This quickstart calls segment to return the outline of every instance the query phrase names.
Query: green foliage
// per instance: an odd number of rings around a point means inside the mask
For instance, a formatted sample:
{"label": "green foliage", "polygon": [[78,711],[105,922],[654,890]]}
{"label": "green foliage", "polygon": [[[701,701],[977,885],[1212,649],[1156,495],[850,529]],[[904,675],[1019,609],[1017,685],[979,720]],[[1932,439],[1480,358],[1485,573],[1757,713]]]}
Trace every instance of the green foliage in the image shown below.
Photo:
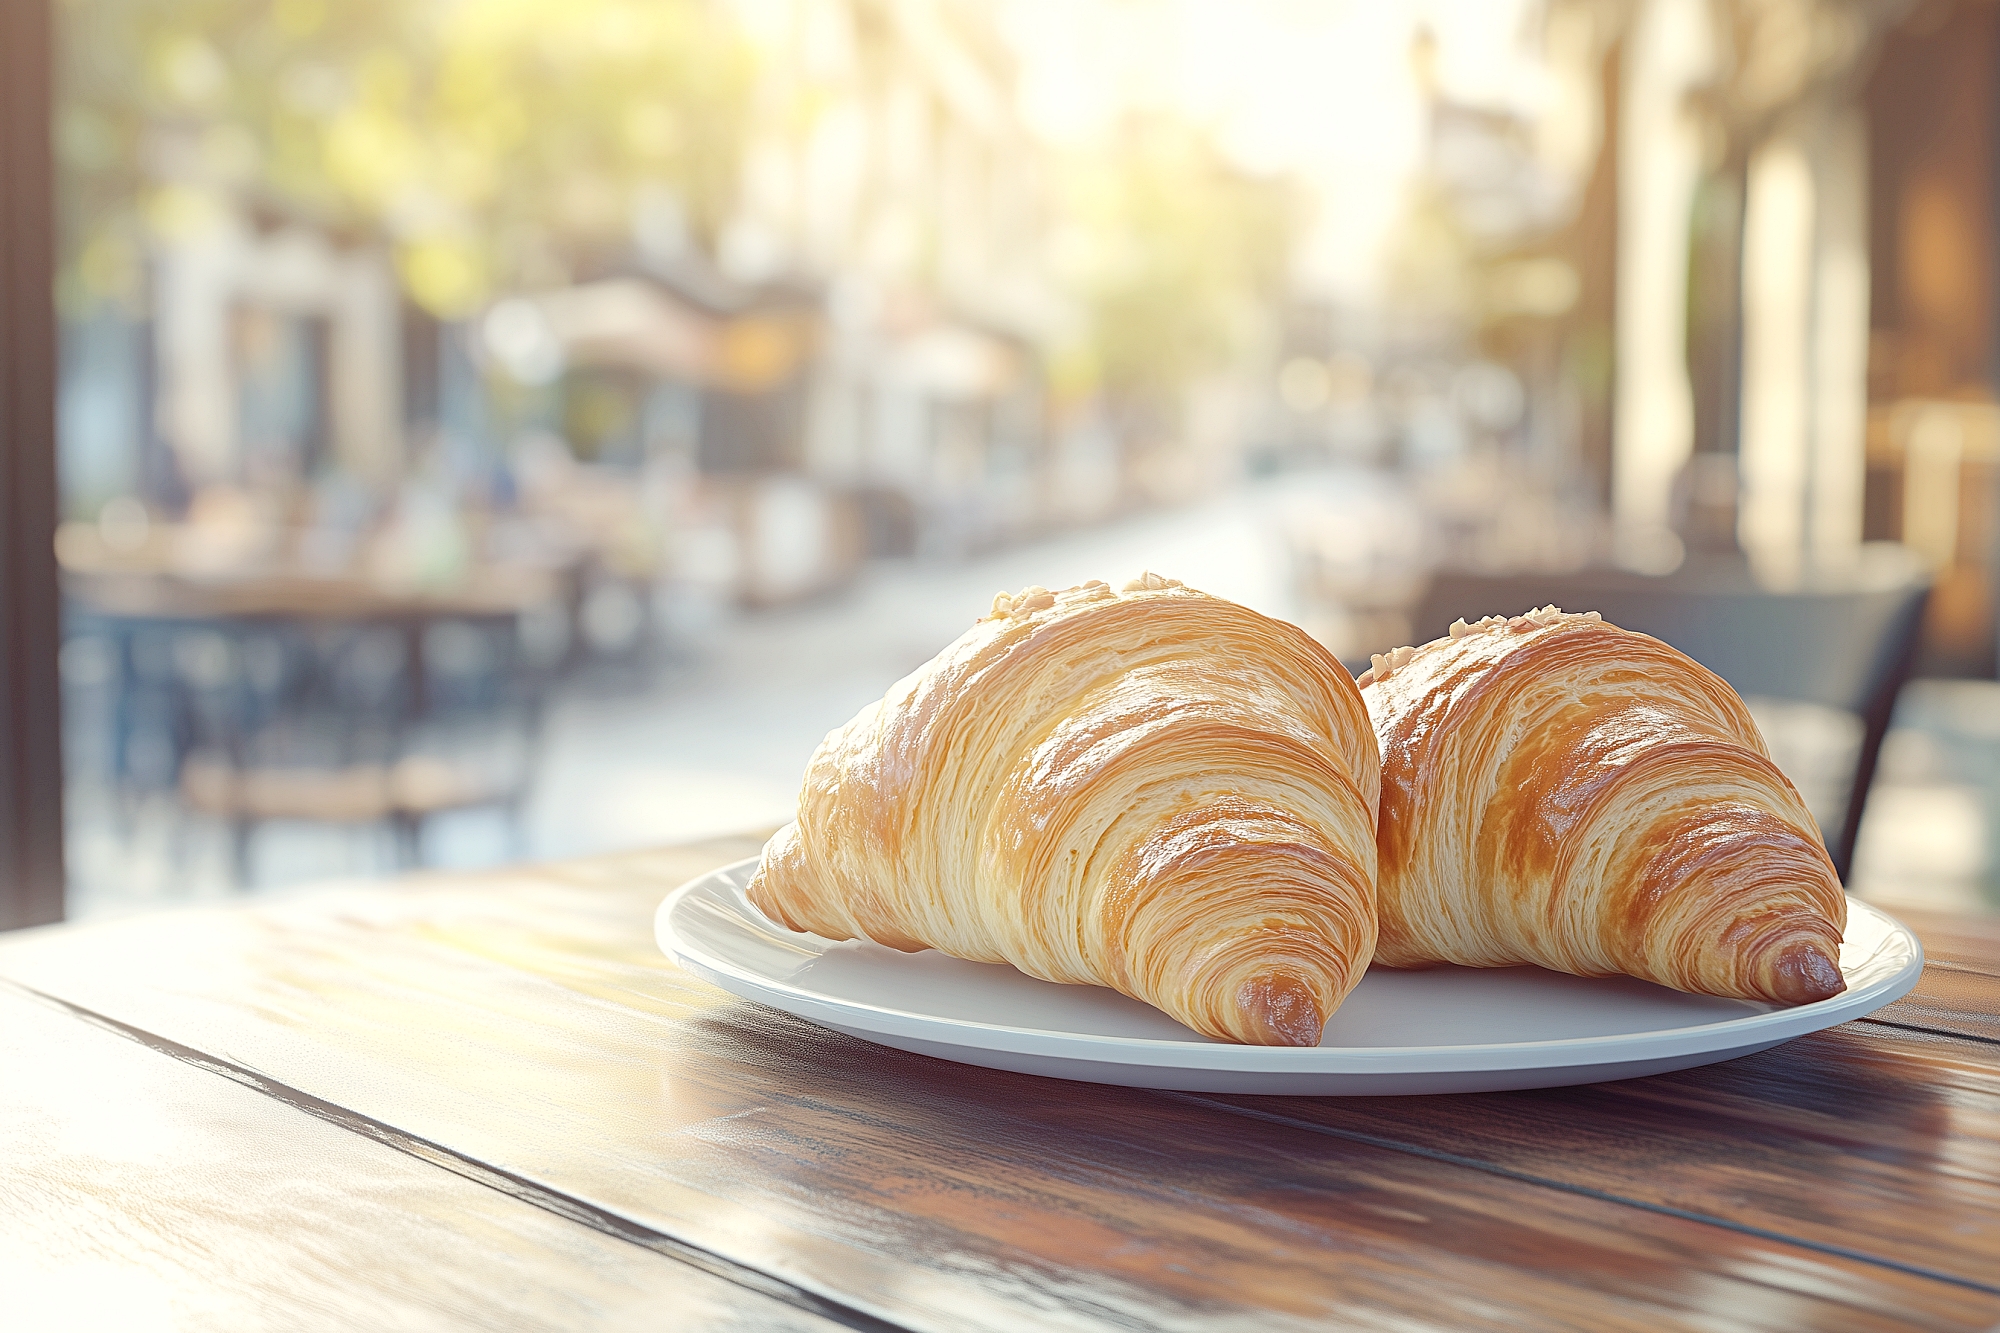
{"label": "green foliage", "polygon": [[1294,195],[1280,183],[1250,179],[1226,164],[1205,137],[1180,122],[1162,119],[1131,123],[1110,168],[1085,172],[1077,182],[1072,203],[1084,236],[1070,276],[1089,311],[1096,377],[1113,397],[1132,403],[1167,404],[1189,381],[1233,362],[1258,332],[1260,320],[1286,282],[1297,218]]}
{"label": "green foliage", "polygon": [[386,234],[413,296],[440,314],[460,314],[508,283],[556,280],[576,257],[621,240],[642,197],[674,199],[697,240],[709,240],[732,196],[751,75],[750,53],[733,28],[704,0],[62,0],[58,143],[63,193],[66,296],[75,301],[135,296],[143,240],[210,222],[224,197],[250,200],[333,227]]}

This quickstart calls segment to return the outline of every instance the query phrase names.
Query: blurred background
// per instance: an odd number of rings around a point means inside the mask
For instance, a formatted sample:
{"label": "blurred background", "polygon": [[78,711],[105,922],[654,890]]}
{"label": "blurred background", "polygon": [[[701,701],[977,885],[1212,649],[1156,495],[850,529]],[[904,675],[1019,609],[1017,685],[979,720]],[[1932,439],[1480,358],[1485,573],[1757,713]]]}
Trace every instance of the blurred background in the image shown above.
{"label": "blurred background", "polygon": [[2000,911],[2000,685],[1994,682],[2000,443],[2000,5],[1939,0],[60,0],[61,434],[70,915],[131,911],[333,878],[610,850],[782,821],[818,738],[962,631],[1000,590],[1159,571],[1302,623],[1350,664],[1478,615],[1579,598],[1680,642],[1744,690],[1860,893],[1909,907]]}

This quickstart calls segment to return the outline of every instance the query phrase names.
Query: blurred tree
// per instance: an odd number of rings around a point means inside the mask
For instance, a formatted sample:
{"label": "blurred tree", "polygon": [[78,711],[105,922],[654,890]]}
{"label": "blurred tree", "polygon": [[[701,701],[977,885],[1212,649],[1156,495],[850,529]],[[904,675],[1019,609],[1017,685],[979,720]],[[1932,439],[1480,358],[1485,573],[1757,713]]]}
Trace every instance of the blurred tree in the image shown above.
{"label": "blurred tree", "polygon": [[328,228],[378,231],[392,239],[409,292],[436,315],[461,315],[503,286],[559,280],[581,257],[626,241],[640,215],[684,229],[693,244],[710,244],[733,195],[751,74],[749,49],[716,6],[695,0],[234,0],[61,0],[61,88],[58,126],[64,242],[63,296],[70,302],[137,297],[145,239],[203,225],[232,200],[304,217]]}
{"label": "blurred tree", "polygon": [[1072,234],[1064,250],[1064,277],[1088,314],[1088,340],[1080,355],[1089,362],[1062,378],[1093,380],[1113,413],[1113,427],[1127,444],[1141,448],[1175,440],[1184,390],[1200,376],[1235,365],[1263,334],[1289,276],[1298,209],[1295,192],[1281,181],[1253,179],[1230,166],[1203,133],[1166,117],[1133,117],[1107,161],[1089,162],[1071,180]]}

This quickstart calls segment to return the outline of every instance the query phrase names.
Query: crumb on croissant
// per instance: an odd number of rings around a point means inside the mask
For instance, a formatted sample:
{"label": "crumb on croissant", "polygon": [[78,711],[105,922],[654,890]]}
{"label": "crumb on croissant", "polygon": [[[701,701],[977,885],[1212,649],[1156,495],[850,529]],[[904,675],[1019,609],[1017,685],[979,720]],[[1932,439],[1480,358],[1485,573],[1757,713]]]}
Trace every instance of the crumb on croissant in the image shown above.
{"label": "crumb on croissant", "polygon": [[1055,594],[1040,585],[1030,585],[1017,593],[1011,594],[1004,591],[995,594],[988,618],[1024,618],[1036,611],[1049,609],[1055,605]]}
{"label": "crumb on croissant", "polygon": [[[1030,585],[1016,593],[999,592],[995,594],[990,610],[982,620],[1005,619],[1032,619],[1036,614],[1116,596],[1102,579],[1091,579],[1056,593],[1040,585]],[[1160,582],[1150,586],[1181,586],[1176,580],[1161,580],[1158,575],[1147,575]]]}
{"label": "crumb on croissant", "polygon": [[[1504,630],[1521,633],[1575,619],[1601,621],[1601,614],[1595,610],[1578,613],[1567,613],[1551,603],[1518,616],[1490,615],[1471,623],[1460,617],[1450,625],[1446,638],[1454,641],[1473,635]],[[1396,670],[1407,664],[1419,650],[1416,646],[1403,646],[1384,654],[1371,654],[1371,667],[1356,678],[1362,688],[1385,680]]]}
{"label": "crumb on croissant", "polygon": [[1414,657],[1418,650],[1415,646],[1407,645],[1393,649],[1390,653],[1371,655],[1371,668],[1363,674],[1364,678],[1360,683],[1365,684],[1386,679],[1391,672],[1405,665]]}
{"label": "crumb on croissant", "polygon": [[1602,620],[1599,612],[1566,613],[1560,607],[1549,604],[1516,616],[1492,615],[1470,623],[1461,618],[1453,623],[1449,630],[1449,638],[1456,640],[1465,636],[1504,628],[1517,633],[1537,628],[1544,628],[1567,620],[1580,619],[1595,621]]}

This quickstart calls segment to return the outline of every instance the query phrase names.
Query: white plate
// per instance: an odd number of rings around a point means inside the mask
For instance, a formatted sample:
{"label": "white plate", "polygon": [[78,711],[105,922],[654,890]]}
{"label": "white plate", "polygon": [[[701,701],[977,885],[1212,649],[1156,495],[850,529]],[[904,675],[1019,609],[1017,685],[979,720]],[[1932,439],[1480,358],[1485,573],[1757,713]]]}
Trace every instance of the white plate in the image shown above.
{"label": "white plate", "polygon": [[1832,999],[1792,1008],[1678,992],[1631,978],[1579,978],[1534,968],[1398,970],[1372,968],[1332,1018],[1319,1048],[1251,1047],[1204,1038],[1148,1006],[1108,989],[1043,982],[1003,965],[970,963],[930,951],[908,955],[866,942],[834,942],[784,929],[765,918],[742,893],[757,863],[752,858],[692,881],[666,898],[656,917],[657,942],[680,965],[738,995],[871,1042],[969,1064],[1074,1080],[1189,1091],[1322,1095],[1449,1093],[1559,1086],[1664,1073],[1744,1055],[1870,1013],[1913,989],[1924,965],[1920,942],[1889,915],[1851,897],[1841,964],[1849,989]]}

